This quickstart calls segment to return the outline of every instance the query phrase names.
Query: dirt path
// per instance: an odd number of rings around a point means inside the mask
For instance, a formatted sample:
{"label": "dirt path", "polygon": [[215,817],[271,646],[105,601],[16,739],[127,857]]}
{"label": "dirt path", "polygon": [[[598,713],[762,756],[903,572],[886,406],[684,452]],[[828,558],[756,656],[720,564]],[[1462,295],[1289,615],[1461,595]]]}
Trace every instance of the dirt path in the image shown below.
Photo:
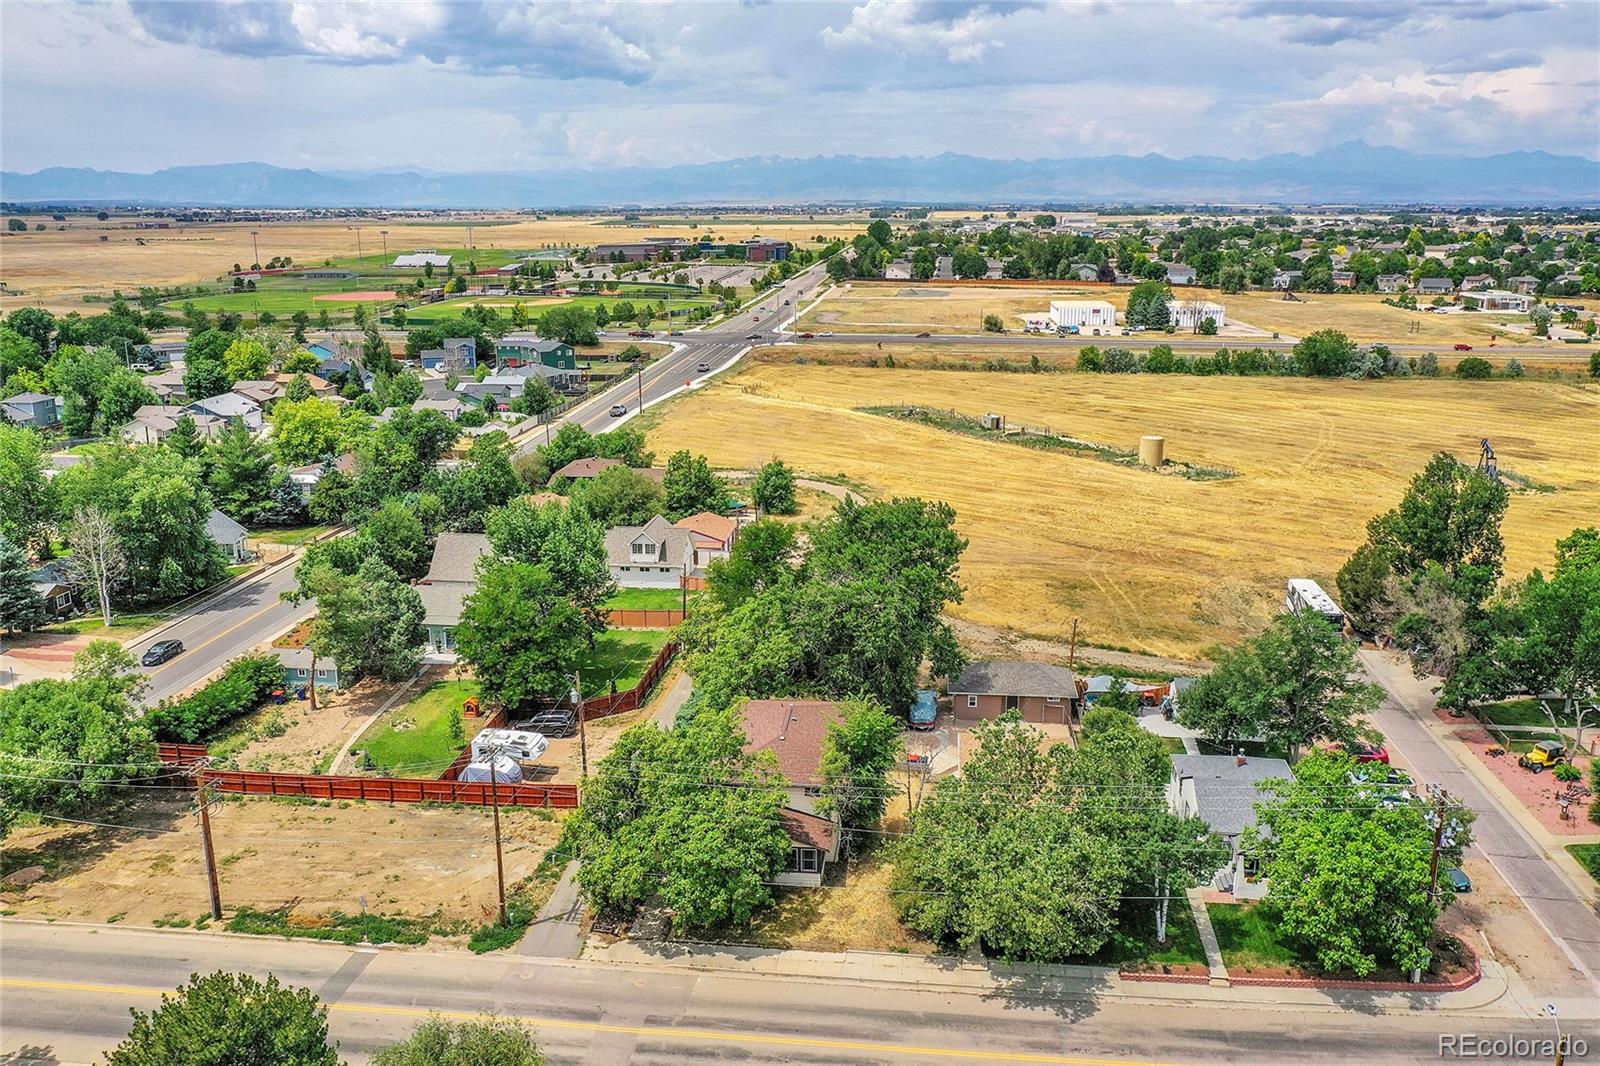
{"label": "dirt path", "polygon": [[[974,657],[1018,658],[1063,664],[1069,659],[1070,645],[1066,642],[1025,636],[997,628],[952,618],[950,622],[961,645]],[[1208,669],[1207,663],[1091,647],[1080,644],[1077,653],[1080,669],[1085,662],[1124,669],[1139,674],[1168,677],[1201,673]]]}

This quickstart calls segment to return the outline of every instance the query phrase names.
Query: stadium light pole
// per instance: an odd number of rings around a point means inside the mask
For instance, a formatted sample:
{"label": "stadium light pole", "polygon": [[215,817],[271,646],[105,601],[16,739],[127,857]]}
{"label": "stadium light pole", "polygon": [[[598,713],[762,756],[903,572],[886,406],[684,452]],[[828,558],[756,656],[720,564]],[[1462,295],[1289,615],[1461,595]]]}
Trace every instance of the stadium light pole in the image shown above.
{"label": "stadium light pole", "polygon": [[382,239],[383,256],[385,268],[385,275],[387,279],[390,274],[390,270],[389,261],[387,255],[387,230],[380,230],[380,235]]}
{"label": "stadium light pole", "polygon": [[254,263],[256,269],[260,270],[260,259],[257,239],[258,235],[258,230],[251,229],[250,233],[252,240]]}

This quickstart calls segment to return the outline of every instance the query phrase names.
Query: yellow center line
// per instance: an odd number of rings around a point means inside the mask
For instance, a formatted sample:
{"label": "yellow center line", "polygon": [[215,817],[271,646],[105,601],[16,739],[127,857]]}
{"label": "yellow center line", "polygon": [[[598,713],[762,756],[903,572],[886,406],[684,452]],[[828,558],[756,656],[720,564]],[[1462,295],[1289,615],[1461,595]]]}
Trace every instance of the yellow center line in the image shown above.
{"label": "yellow center line", "polygon": [[[1162,1066],[1166,1064],[1136,1060],[922,1046],[660,1026],[624,1025],[500,1014],[539,1029],[554,1029],[629,1035],[676,1040],[793,1047],[900,1055],[927,1058],[1050,1064],[1057,1066]],[[153,997],[173,990],[165,989],[0,977],[0,987],[143,997]],[[326,1004],[331,1012],[421,1019],[435,1014],[450,1020],[472,1020],[482,1016],[482,1012],[344,1003]]]}
{"label": "yellow center line", "polygon": [[[238,629],[285,602],[275,599],[274,601],[200,644],[185,648],[185,654],[196,652],[224,638]],[[153,670],[147,676],[152,678],[172,667],[193,661],[192,658],[182,660],[175,658]]]}

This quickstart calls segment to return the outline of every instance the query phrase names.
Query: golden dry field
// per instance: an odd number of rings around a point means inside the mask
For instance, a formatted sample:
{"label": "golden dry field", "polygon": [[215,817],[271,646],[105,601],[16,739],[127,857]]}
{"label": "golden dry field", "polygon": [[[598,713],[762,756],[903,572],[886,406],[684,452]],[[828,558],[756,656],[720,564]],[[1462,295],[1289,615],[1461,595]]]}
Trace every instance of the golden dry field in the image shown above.
{"label": "golden dry field", "polygon": [[[777,455],[804,472],[847,476],[885,496],[916,495],[950,501],[970,545],[961,568],[968,595],[951,613],[963,619],[1031,634],[1063,638],[1079,616],[1089,643],[1182,657],[1237,639],[1269,618],[1288,576],[1311,576],[1331,587],[1336,569],[1363,538],[1365,521],[1396,503],[1408,479],[1439,449],[1474,461],[1480,437],[1491,437],[1505,469],[1557,488],[1555,492],[1515,494],[1504,526],[1511,575],[1550,564],[1554,539],[1600,519],[1600,470],[1594,466],[1594,442],[1600,427],[1600,387],[1552,382],[1465,382],[1416,379],[1375,382],[1084,375],[1028,375],[791,364],[789,354],[767,353],[735,376],[672,402],[649,433],[658,455],[689,447],[723,467],[752,468]],[[960,435],[855,411],[860,406],[923,404],[973,415],[1002,411],[1012,423],[1044,427],[1092,441],[1131,449],[1146,432],[1166,436],[1168,459],[1235,470],[1230,480],[1197,481]]]}
{"label": "golden dry field", "polygon": [[[873,283],[837,287],[802,319],[800,330],[847,332],[978,332],[984,315],[998,313],[1009,329],[1019,329],[1022,314],[1047,312],[1052,299],[1105,299],[1125,311],[1130,286],[1070,284],[1031,287],[1019,286],[951,285],[934,282]],[[1506,326],[1527,323],[1526,315],[1472,313],[1447,315],[1407,311],[1383,304],[1381,294],[1298,294],[1301,301],[1285,301],[1279,293],[1255,292],[1224,294],[1217,290],[1181,287],[1174,290],[1178,299],[1204,299],[1224,303],[1229,324],[1241,323],[1266,333],[1298,338],[1321,328],[1337,328],[1357,341],[1485,345],[1497,334],[1517,344],[1540,343],[1508,330]],[[1554,350],[1565,346],[1548,341]]]}
{"label": "golden dry field", "polygon": [[[213,281],[236,263],[253,262],[251,231],[255,229],[262,262],[283,254],[306,266],[357,255],[355,220],[269,223],[173,223],[169,230],[136,230],[131,219],[114,217],[105,222],[81,218],[44,231],[0,234],[0,278],[5,284],[0,311],[34,304],[61,311],[100,309],[82,302],[84,294],[106,294],[115,287],[131,294],[141,286],[171,286]],[[808,246],[814,237],[852,236],[864,230],[866,220],[823,215],[813,224],[807,216],[767,219],[730,217],[726,222],[663,216],[658,224],[645,217],[641,226],[603,225],[617,216],[558,216],[543,220],[519,215],[499,225],[481,217],[473,220],[472,247],[528,251],[549,247],[588,246],[662,236],[712,236],[734,240],[761,234],[783,237]],[[412,249],[467,247],[467,222],[432,223],[371,219],[361,221],[361,253],[376,266],[382,230],[387,230],[390,257]]]}

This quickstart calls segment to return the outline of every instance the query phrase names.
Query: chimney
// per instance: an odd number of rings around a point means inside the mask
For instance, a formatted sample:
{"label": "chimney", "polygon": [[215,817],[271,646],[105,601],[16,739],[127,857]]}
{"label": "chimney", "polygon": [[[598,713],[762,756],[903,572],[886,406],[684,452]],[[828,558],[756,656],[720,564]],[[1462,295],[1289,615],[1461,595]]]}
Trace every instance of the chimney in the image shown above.
{"label": "chimney", "polygon": [[1236,751],[1235,758],[1235,765],[1239,767],[1245,766],[1247,762],[1246,757],[1242,751]]}

